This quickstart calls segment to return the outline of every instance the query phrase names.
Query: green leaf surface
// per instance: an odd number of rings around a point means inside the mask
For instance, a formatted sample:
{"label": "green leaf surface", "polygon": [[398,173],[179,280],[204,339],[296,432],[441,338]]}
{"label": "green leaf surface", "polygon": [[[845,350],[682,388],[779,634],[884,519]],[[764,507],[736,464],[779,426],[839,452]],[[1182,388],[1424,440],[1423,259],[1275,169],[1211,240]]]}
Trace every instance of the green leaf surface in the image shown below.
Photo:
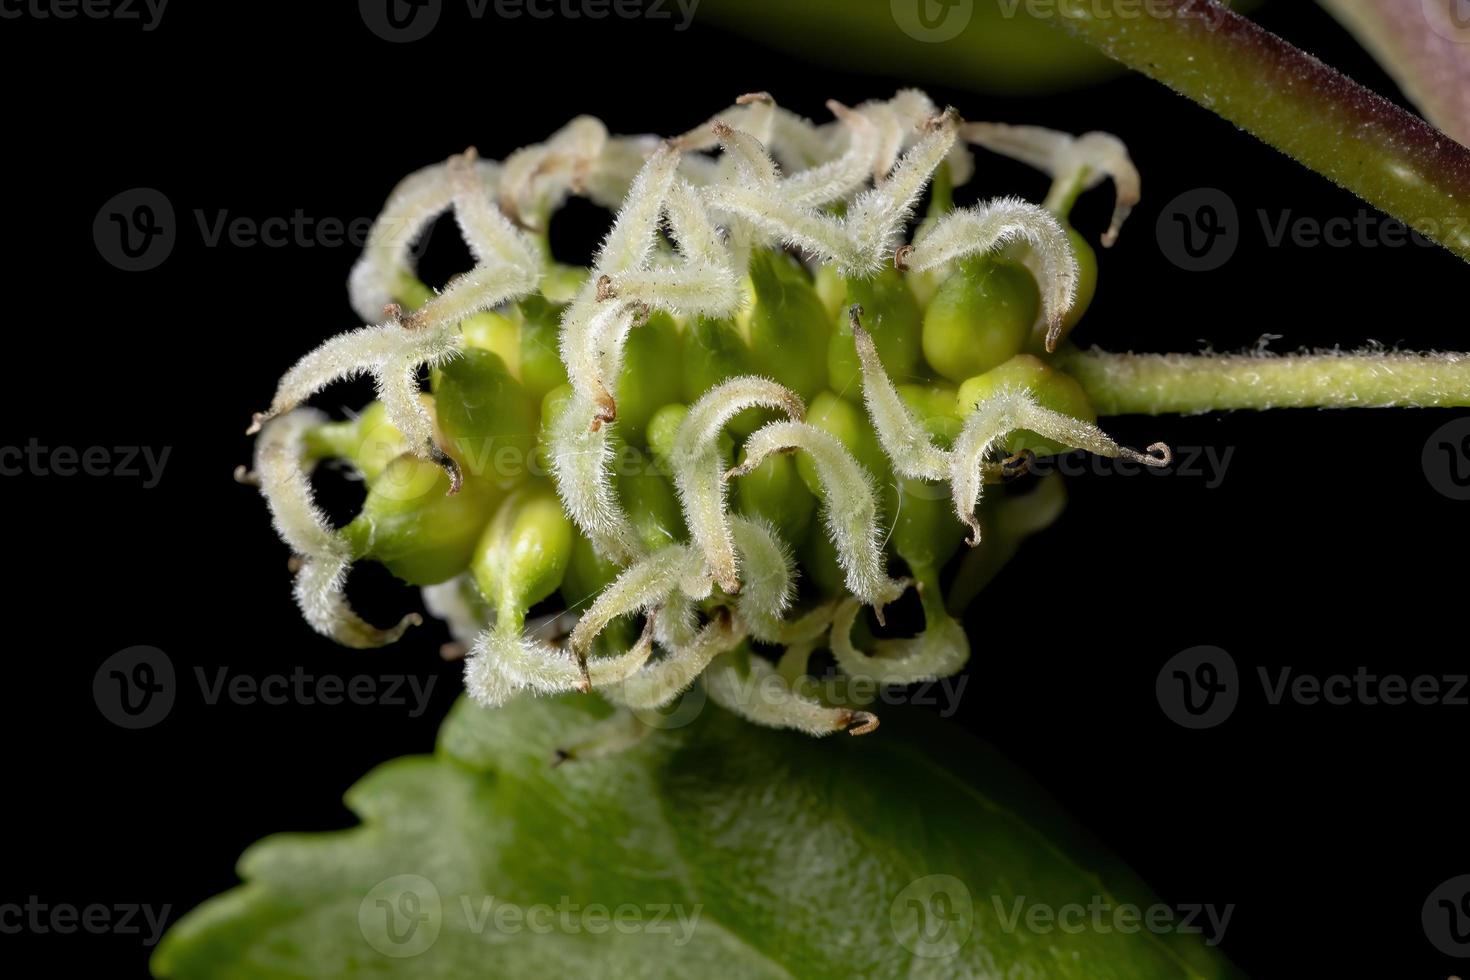
{"label": "green leaf surface", "polygon": [[888,977],[1129,978],[1236,976],[1227,963],[1196,936],[1145,931],[1033,929],[1014,910],[1090,903],[1147,908],[1156,900],[994,752],[924,715],[891,709],[874,736],[820,740],[756,728],[708,706],[687,726],[655,733],[620,755],[550,767],[554,749],[584,735],[609,710],[593,698],[520,702],[495,712],[461,701],[445,724],[436,755],[391,761],[365,777],[346,797],[363,826],[337,833],[276,835],[252,847],[239,863],[244,885],[195,909],[165,937],[151,966],[167,978],[397,977]]}

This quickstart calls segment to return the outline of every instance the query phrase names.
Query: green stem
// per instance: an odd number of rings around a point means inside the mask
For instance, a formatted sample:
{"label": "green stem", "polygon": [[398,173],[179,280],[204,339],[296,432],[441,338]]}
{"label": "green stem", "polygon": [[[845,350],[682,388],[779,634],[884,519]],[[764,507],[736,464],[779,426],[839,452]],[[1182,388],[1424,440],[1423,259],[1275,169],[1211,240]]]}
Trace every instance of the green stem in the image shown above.
{"label": "green stem", "polygon": [[1246,354],[1223,355],[1117,354],[1095,350],[1067,350],[1058,355],[1058,366],[1078,379],[1100,415],[1190,413],[1237,409],[1306,408],[1470,407],[1470,355],[1373,352],[1328,352],[1298,355]]}
{"label": "green stem", "polygon": [[1067,174],[1055,179],[1042,205],[1063,223],[1067,222],[1078,198],[1084,190],[1084,184],[1089,173],[1088,168],[1083,168],[1075,172]]}
{"label": "green stem", "polygon": [[1134,0],[1059,0],[1053,23],[1124,64],[1171,87],[1470,260],[1470,151],[1424,122],[1213,0],[1154,0],[1141,8]]}

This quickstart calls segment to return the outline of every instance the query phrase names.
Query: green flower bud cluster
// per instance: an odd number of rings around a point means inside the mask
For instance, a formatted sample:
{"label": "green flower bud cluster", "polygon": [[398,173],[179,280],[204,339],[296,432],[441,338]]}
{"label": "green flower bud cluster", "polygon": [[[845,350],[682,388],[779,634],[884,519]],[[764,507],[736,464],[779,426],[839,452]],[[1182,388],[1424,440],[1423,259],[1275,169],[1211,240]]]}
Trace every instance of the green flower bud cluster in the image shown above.
{"label": "green flower bud cluster", "polygon": [[[735,318],[676,317],[656,311],[630,332],[617,389],[615,492],[650,552],[688,538],[671,470],[675,438],[693,403],[722,382],[754,374],[771,378],[807,401],[806,423],[833,437],[874,480],[890,532],[885,549],[933,592],[964,539],[964,528],[932,481],[896,474],[863,405],[864,382],[848,308],[856,303],[884,368],[896,380],[903,404],[940,445],[950,446],[977,405],[1005,391],[1026,391],[1044,407],[1090,423],[1097,417],[1080,386],[1040,354],[1025,352],[1040,313],[1040,290],[1023,260],[1002,254],[963,259],[934,281],[923,303],[905,273],[890,267],[869,278],[843,278],[824,265],[815,275],[787,252],[757,248],[750,258],[746,304]],[[603,556],[564,513],[551,482],[550,432],[574,397],[557,344],[564,305],[542,291],[505,308],[475,314],[462,320],[463,351],[432,371],[430,405],[440,443],[459,465],[463,488],[450,496],[444,469],[412,454],[378,401],[349,421],[324,423],[308,431],[305,442],[312,459],[344,459],[368,488],[361,512],[343,529],[355,559],[377,561],[410,585],[434,585],[468,573],[497,618],[521,625],[532,607],[556,594],[569,609],[584,605],[613,584],[625,566]],[[774,453],[731,482],[732,511],[762,521],[797,549],[812,593],[835,598],[848,594],[840,559],[817,516],[826,491],[811,456]],[[746,437],[775,414],[757,406],[734,415],[718,442],[722,466],[734,465]],[[1005,452],[1057,453],[1069,449],[1025,429],[1006,436]],[[630,616],[608,635],[626,645],[637,639]],[[584,271],[560,273],[559,284],[587,278]]]}
{"label": "green flower bud cluster", "polygon": [[[872,714],[791,691],[755,705],[738,695],[742,677],[799,675],[811,650],[826,645],[844,671],[898,685],[958,671],[970,650],[943,594],[967,536],[978,544],[982,485],[1016,477],[1022,468],[1003,458],[1084,449],[1160,462],[1118,446],[1091,425],[1097,415],[1080,385],[1053,361],[1054,342],[1074,326],[1095,285],[1096,258],[1080,236],[1037,207],[1010,200],[956,209],[951,175],[959,123],[917,93],[902,93],[885,107],[833,108],[850,137],[824,164],[784,177],[766,151],[778,118],[788,134],[808,124],[754,97],[707,128],[658,148],[618,143],[584,121],[498,170],[484,170],[471,152],[412,180],[381,219],[412,223],[450,206],[480,265],[439,292],[423,286],[392,244],[370,247],[351,284],[360,311],[386,301],[386,322],[330,341],[284,377],[257,452],[257,474],[283,535],[302,556],[296,595],[315,628],[357,646],[391,642],[403,629],[375,630],[347,607],[342,582],[353,561],[375,561],[409,584],[477,594],[467,682],[480,702],[495,705],[518,693],[595,689],[631,710],[659,711],[699,676],[715,701],[754,720],[818,733],[875,728]],[[540,229],[565,194],[611,188],[622,208],[590,269],[554,264]],[[358,514],[337,529],[313,506],[306,472],[327,459],[349,466],[367,491]],[[293,407],[324,383],[355,371],[372,373],[381,398],[345,422]],[[914,586],[925,626],[913,637],[883,637],[883,608]],[[910,245],[889,246],[937,167],[929,211]],[[724,155],[680,177],[680,154],[718,144]],[[752,652],[761,646],[785,649],[779,671]],[[858,610],[871,605],[879,632]],[[429,391],[415,380],[428,367]]]}

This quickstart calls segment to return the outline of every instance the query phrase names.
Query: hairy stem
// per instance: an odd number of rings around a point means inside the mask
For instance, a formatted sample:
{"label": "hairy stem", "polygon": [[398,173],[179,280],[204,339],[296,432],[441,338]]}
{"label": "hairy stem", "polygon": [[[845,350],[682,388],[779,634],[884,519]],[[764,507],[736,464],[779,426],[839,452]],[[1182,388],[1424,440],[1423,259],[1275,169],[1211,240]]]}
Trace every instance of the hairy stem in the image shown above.
{"label": "hairy stem", "polygon": [[1053,23],[1128,66],[1171,87],[1470,260],[1470,151],[1428,124],[1213,0],[1155,0],[1142,15],[1138,6],[1123,0],[1061,0]]}
{"label": "hairy stem", "polygon": [[1095,350],[1070,350],[1059,356],[1060,366],[1079,380],[1100,415],[1194,413],[1231,409],[1425,407],[1470,407],[1470,354],[1363,352],[1324,352],[1295,355],[1255,354],[1118,354]]}

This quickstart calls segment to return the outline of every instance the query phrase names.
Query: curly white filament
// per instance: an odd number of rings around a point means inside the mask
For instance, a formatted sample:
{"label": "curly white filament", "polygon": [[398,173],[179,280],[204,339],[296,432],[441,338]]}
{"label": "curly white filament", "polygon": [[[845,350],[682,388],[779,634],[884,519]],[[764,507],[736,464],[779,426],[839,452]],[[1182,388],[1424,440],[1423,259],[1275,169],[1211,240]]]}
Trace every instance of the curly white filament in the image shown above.
{"label": "curly white filament", "polygon": [[343,536],[331,527],[323,513],[315,506],[303,438],[307,430],[325,422],[325,416],[314,409],[299,409],[267,423],[257,443],[253,469],[279,535],[292,548],[298,562],[293,593],[305,619],[318,632],[350,648],[379,647],[396,641],[409,627],[422,621],[416,613],[406,616],[395,626],[386,630],[372,626],[354,613],[344,595],[345,582],[352,562],[351,548]]}
{"label": "curly white filament", "polygon": [[1124,222],[1141,197],[1141,177],[1124,144],[1115,136],[1102,132],[1091,132],[1078,136],[1034,126],[1015,126],[992,123],[968,123],[961,127],[961,137],[967,141],[1018,160],[1054,177],[1053,196],[1064,197],[1080,189],[1091,189],[1110,177],[1115,184],[1115,203],[1109,226],[1101,240],[1105,248],[1114,245]]}
{"label": "curly white filament", "polygon": [[671,459],[675,483],[685,515],[686,525],[709,565],[716,584],[733,596],[740,588],[737,560],[727,515],[725,480],[718,445],[719,435],[734,416],[747,409],[761,407],[783,411],[789,418],[800,421],[805,415],[805,407],[797,395],[775,382],[752,376],[736,377],[708,391],[688,412],[676,433]]}
{"label": "curly white filament", "polygon": [[920,239],[898,251],[895,260],[900,267],[920,272],[966,257],[991,253],[1010,241],[1023,240],[1031,244],[1041,270],[1042,290],[1042,316],[1047,326],[1047,349],[1053,350],[1059,338],[1063,320],[1075,300],[1079,272],[1077,262],[1065,232],[1054,216],[1042,208],[1014,198],[1003,198],[976,207],[956,210],[939,219]]}

